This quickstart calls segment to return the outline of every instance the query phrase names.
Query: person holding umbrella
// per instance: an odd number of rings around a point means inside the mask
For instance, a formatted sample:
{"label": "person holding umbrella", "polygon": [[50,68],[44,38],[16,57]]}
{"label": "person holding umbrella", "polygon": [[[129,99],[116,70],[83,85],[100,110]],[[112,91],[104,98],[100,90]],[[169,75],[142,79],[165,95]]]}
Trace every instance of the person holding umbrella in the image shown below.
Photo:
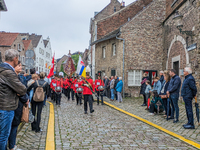
{"label": "person holding umbrella", "polygon": [[181,96],[182,96],[185,103],[186,113],[188,121],[188,123],[182,126],[186,129],[193,129],[195,128],[194,124],[193,111],[192,106],[192,102],[193,98],[197,97],[196,96],[197,90],[194,77],[192,75],[192,69],[190,67],[186,67],[184,70],[184,73],[185,79],[182,86],[181,92]]}

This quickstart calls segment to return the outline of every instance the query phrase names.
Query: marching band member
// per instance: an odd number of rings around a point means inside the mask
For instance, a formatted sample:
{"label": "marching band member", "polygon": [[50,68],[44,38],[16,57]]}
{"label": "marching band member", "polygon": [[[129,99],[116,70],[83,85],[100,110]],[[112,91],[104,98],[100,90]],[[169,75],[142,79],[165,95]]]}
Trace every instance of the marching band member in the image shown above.
{"label": "marching band member", "polygon": [[74,101],[74,84],[76,81],[74,76],[71,81],[71,85],[70,88],[72,100]]}
{"label": "marching band member", "polygon": [[61,96],[63,86],[63,82],[61,80],[61,76],[58,76],[56,83],[55,91],[56,99],[56,105],[60,106]]}
{"label": "marching band member", "polygon": [[[95,80],[95,84],[97,95],[98,95],[97,100],[97,105],[99,105],[99,96],[101,96],[101,103],[103,106],[103,92],[98,89],[100,86],[104,86],[104,83],[102,79],[101,81],[101,76],[99,75],[97,80]],[[102,92],[102,93],[101,94],[101,92]]]}
{"label": "marching band member", "polygon": [[52,91],[52,95],[51,100],[55,101],[56,99],[55,95],[56,97],[55,93],[56,81],[56,77],[54,77],[51,81],[50,86]]}
{"label": "marching band member", "polygon": [[82,97],[83,96],[80,97],[77,92],[77,88],[82,88],[82,83],[79,78],[78,78],[74,84],[74,89],[77,103],[78,106],[79,102],[81,106],[82,103],[81,101]]}
{"label": "marching band member", "polygon": [[86,115],[87,113],[87,102],[89,102],[90,112],[91,113],[95,112],[94,111],[93,106],[92,95],[92,91],[94,92],[95,87],[94,86],[92,78],[91,80],[89,74],[90,73],[90,69],[88,65],[86,68],[86,79],[82,81],[84,83],[82,84],[83,88],[84,102],[84,110]]}
{"label": "marching band member", "polygon": [[67,82],[68,82],[67,94],[68,96],[68,102],[70,99],[70,95],[71,87],[70,89],[72,82],[71,76],[68,76]]}

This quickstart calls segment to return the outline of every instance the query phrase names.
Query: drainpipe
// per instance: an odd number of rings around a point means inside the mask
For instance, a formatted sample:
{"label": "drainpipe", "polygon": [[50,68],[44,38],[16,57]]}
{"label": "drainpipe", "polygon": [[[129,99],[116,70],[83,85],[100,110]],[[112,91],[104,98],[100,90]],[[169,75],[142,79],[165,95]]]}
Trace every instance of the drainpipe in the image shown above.
{"label": "drainpipe", "polygon": [[125,51],[125,39],[121,38],[120,38],[117,36],[121,34],[120,33],[116,35],[116,39],[124,41],[123,42],[123,84],[124,82],[123,89],[123,98],[125,98],[125,93],[124,89],[125,85],[125,74],[124,70],[125,62],[124,63],[125,59],[124,61]]}

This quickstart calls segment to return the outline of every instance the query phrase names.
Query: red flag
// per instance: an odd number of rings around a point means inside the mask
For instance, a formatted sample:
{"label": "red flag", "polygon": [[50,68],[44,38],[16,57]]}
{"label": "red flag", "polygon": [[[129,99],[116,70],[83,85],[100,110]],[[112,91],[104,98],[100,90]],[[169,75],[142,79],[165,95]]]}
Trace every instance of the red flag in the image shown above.
{"label": "red flag", "polygon": [[49,74],[47,78],[49,78],[54,75],[54,59],[55,53],[52,59],[52,61],[51,68]]}

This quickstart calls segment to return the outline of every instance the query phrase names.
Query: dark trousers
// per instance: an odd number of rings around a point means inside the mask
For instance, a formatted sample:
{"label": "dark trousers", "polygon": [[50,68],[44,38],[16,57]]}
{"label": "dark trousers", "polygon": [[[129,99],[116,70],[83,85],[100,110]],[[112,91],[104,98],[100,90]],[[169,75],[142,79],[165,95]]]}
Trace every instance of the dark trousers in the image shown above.
{"label": "dark trousers", "polygon": [[144,101],[143,104],[147,104],[146,98],[146,94],[143,94]]}
{"label": "dark trousers", "polygon": [[67,89],[64,88],[63,91],[64,89],[64,94],[67,98],[68,94],[68,93]]}
{"label": "dark trousers", "polygon": [[151,103],[150,106],[150,113],[158,112],[157,111],[157,110],[154,103]]}
{"label": "dark trousers", "polygon": [[32,114],[35,116],[36,116],[36,109],[37,107],[37,119],[36,121],[36,117],[35,117],[34,122],[30,125],[32,126],[32,130],[35,130],[36,132],[40,131],[40,129],[41,115],[43,106],[43,102],[36,102],[32,101]]}
{"label": "dark trousers", "polygon": [[150,97],[150,93],[147,93],[145,94],[146,102],[145,104],[147,104],[148,100]]}
{"label": "dark trousers", "polygon": [[98,94],[97,100],[97,104],[99,104],[99,96],[101,96],[101,102],[103,105],[103,94],[100,94],[100,91],[97,91],[97,96]]}
{"label": "dark trousers", "polygon": [[116,89],[115,91],[116,95],[115,93],[116,100],[118,100],[117,93]]}
{"label": "dark trousers", "polygon": [[61,93],[56,93],[56,104],[59,105],[60,105],[61,99]]}
{"label": "dark trousers", "polygon": [[16,140],[17,134],[18,124],[17,126],[13,126],[12,124],[10,135],[8,141],[9,145],[8,143],[9,147],[9,149],[13,149],[14,148],[16,144]]}
{"label": "dark trousers", "polygon": [[56,101],[56,94],[54,90],[53,93],[53,101]]}
{"label": "dark trousers", "polygon": [[165,111],[165,114],[166,116],[168,111],[168,116],[171,116],[171,109],[170,102],[167,101],[170,99],[165,98],[161,100],[163,100],[163,103]]}
{"label": "dark trousers", "polygon": [[189,98],[183,97],[184,103],[185,101],[185,106],[187,118],[188,120],[188,124],[194,126],[194,119],[193,114],[192,103],[192,99],[194,98]]}
{"label": "dark trousers", "polygon": [[107,97],[110,98],[111,98],[111,93],[110,89],[111,88],[107,89]]}
{"label": "dark trousers", "polygon": [[93,106],[92,95],[84,95],[84,111],[88,112],[86,111],[88,110],[87,107],[87,102],[89,102],[90,111],[94,110],[93,109]]}
{"label": "dark trousers", "polygon": [[67,92],[68,100],[70,100],[70,90],[72,89],[68,88],[67,87]]}
{"label": "dark trousers", "polygon": [[75,90],[71,89],[71,95],[73,101],[74,99],[74,91]]}
{"label": "dark trousers", "polygon": [[76,92],[75,94],[77,103],[77,105],[80,104],[81,106],[82,102],[82,95],[79,96]]}
{"label": "dark trousers", "polygon": [[176,120],[180,119],[179,118],[179,112],[178,99],[178,95],[170,95],[170,102],[172,106],[171,111],[171,118],[174,118],[174,111],[176,114]]}

